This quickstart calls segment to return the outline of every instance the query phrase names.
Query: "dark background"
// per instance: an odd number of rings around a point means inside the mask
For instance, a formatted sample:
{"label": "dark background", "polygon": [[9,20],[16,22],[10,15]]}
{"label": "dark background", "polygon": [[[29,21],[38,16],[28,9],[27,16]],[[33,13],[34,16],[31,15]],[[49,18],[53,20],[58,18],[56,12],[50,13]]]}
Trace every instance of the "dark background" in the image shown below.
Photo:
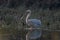
{"label": "dark background", "polygon": [[45,9],[49,8],[50,10],[55,9],[59,9],[60,7],[60,0],[0,0],[0,6],[2,7],[15,8],[19,6],[23,5],[27,8],[31,7],[34,8],[38,8],[39,9],[40,8]]}

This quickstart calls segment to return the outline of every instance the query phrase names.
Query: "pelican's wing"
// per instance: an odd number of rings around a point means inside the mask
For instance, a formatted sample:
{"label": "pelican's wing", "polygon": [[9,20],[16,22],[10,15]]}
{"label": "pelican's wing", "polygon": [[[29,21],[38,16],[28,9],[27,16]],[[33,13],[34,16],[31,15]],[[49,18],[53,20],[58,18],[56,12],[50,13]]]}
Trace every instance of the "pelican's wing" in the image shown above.
{"label": "pelican's wing", "polygon": [[41,21],[37,19],[29,19],[28,21],[30,25],[35,26],[33,27],[37,27],[41,26]]}

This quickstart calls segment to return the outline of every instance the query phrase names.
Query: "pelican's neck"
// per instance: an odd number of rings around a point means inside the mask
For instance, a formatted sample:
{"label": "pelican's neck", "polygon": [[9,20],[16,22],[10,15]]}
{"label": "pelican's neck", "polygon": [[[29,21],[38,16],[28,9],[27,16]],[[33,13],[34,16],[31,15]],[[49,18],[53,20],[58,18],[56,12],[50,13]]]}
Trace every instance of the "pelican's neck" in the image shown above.
{"label": "pelican's neck", "polygon": [[26,17],[26,24],[28,20],[31,14],[32,13],[28,13]]}

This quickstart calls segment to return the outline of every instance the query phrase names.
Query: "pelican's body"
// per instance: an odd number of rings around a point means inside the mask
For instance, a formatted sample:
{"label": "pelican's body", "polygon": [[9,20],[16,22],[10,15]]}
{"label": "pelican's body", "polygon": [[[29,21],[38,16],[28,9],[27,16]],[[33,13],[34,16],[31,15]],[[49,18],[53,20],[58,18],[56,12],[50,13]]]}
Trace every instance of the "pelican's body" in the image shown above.
{"label": "pelican's body", "polygon": [[31,25],[35,27],[40,27],[41,25],[41,21],[37,19],[28,19],[27,25],[28,24],[30,27]]}
{"label": "pelican's body", "polygon": [[[31,11],[29,10],[26,11],[28,13],[26,17],[26,23],[29,26],[33,28],[40,28],[41,27],[41,21],[37,19],[29,19],[30,15],[31,15]],[[33,31],[30,31],[30,35],[28,31],[27,35],[26,35],[26,40],[29,40],[27,39],[29,37],[29,39],[37,39],[37,38],[41,37],[41,30],[33,30]],[[32,30],[32,29],[31,29]]]}

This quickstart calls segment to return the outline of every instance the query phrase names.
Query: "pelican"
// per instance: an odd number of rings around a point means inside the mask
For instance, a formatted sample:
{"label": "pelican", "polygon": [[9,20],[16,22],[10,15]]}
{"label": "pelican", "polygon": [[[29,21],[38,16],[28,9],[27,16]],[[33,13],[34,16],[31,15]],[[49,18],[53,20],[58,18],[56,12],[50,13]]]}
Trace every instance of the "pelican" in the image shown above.
{"label": "pelican", "polygon": [[42,33],[41,30],[33,30],[33,28],[40,28],[41,26],[41,20],[35,19],[29,19],[29,18],[31,14],[31,10],[26,10],[26,15],[27,13],[26,19],[26,23],[29,27],[30,25],[30,30],[26,35],[26,40],[33,39],[35,39],[40,38]]}

